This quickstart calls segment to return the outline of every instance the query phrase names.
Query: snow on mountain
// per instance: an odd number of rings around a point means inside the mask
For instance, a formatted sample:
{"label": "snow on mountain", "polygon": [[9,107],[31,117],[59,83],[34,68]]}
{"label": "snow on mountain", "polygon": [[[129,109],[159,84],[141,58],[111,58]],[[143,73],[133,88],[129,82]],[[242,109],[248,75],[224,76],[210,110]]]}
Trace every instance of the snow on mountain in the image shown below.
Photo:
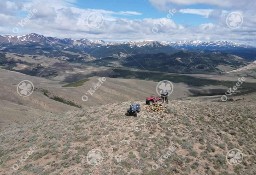
{"label": "snow on mountain", "polygon": [[236,42],[224,41],[211,41],[207,42],[198,40],[193,40],[195,41],[182,41],[174,42],[170,42],[170,45],[176,47],[184,47],[188,46],[199,47],[205,46],[203,47],[228,47],[226,46],[233,47],[246,47],[244,48],[251,47],[246,45],[235,43]]}
{"label": "snow on mountain", "polygon": [[7,44],[5,43],[14,44],[21,44],[30,42],[35,43],[35,42],[42,43],[67,45],[76,46],[85,46],[83,47],[89,46],[93,47],[95,46],[99,47],[101,46],[122,45],[129,45],[131,48],[136,47],[146,47],[144,46],[153,47],[157,47],[168,46],[176,48],[201,47],[214,47],[219,48],[223,47],[236,48],[236,47],[251,48],[251,46],[245,45],[240,44],[228,41],[211,41],[207,42],[198,40],[188,41],[179,41],[175,42],[171,41],[155,41],[151,40],[137,41],[114,42],[106,42],[102,40],[79,39],[74,40],[74,39],[67,38],[61,39],[53,37],[48,37],[34,33],[29,34],[21,36],[15,36],[9,35],[1,36],[0,34],[0,43],[2,43]]}
{"label": "snow on mountain", "polygon": [[135,46],[139,47],[150,46],[154,47],[167,46],[175,47],[179,48],[186,47],[242,47],[246,48],[251,47],[251,46],[240,44],[234,42],[226,41],[211,41],[207,42],[198,40],[186,41],[175,41],[177,42],[169,41],[158,41],[147,40],[143,41],[130,41],[119,43],[115,43],[117,44],[121,44],[130,45],[131,47],[135,47]]}

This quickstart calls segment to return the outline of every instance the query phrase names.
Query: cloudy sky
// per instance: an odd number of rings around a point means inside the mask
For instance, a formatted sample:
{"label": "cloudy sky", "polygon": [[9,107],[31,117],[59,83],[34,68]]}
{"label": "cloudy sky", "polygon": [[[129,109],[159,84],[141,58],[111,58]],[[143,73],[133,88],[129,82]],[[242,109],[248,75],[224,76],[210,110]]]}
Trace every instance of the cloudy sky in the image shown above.
{"label": "cloudy sky", "polygon": [[42,0],[1,0],[0,5],[0,34],[5,35],[22,35],[30,33],[36,33],[48,36],[75,38],[102,39],[103,40],[150,40],[167,41],[200,40],[208,41],[211,40],[226,40],[255,45],[256,23],[256,16],[255,12],[256,4],[253,0],[160,0]]}

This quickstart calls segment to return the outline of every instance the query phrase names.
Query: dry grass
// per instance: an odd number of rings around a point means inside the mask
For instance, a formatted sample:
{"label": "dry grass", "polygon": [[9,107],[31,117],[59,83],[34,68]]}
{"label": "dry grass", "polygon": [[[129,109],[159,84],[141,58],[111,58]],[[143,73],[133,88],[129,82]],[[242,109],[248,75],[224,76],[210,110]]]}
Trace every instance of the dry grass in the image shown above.
{"label": "dry grass", "polygon": [[[40,174],[44,175],[51,174],[115,174],[122,175],[131,174],[135,175],[140,174],[150,175],[157,174],[204,174],[213,175],[222,174],[228,175],[243,174],[254,175],[253,167],[256,167],[255,133],[256,129],[255,118],[256,114],[253,103],[244,104],[236,102],[230,103],[198,102],[200,101],[172,101],[167,107],[167,113],[160,114],[147,112],[143,103],[141,101],[142,111],[137,118],[124,116],[124,114],[130,102],[119,103],[97,107],[88,108],[88,110],[71,111],[58,116],[51,114],[42,117],[21,127],[16,125],[10,126],[6,130],[12,131],[12,134],[4,133],[1,136],[0,159],[0,174]],[[242,164],[236,166],[232,166],[228,164],[225,157],[228,151],[233,148],[237,148],[241,150],[245,156]],[[89,165],[86,160],[87,153],[91,150],[96,148],[102,151],[104,159],[99,166],[95,166]],[[15,173],[11,168],[19,158],[25,155],[31,146],[36,146],[37,148],[33,154],[27,158]],[[176,148],[175,152],[160,164],[159,159],[165,155],[167,150],[171,145]],[[159,166],[157,170],[152,169],[153,164],[158,164]]]}

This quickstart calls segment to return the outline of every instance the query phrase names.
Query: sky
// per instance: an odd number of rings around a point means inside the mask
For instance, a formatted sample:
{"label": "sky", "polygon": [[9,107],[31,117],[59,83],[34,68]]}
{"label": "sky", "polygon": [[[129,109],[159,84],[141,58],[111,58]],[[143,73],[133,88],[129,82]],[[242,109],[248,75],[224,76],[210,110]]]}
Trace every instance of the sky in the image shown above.
{"label": "sky", "polygon": [[117,41],[140,40],[173,41],[196,40],[209,41],[224,40],[253,45],[255,45],[256,23],[256,14],[253,12],[256,7],[256,1],[252,0],[153,0],[40,0],[0,0],[0,34],[3,35],[23,35],[33,33],[62,38],[74,38],[72,39],[84,38],[96,40]]}

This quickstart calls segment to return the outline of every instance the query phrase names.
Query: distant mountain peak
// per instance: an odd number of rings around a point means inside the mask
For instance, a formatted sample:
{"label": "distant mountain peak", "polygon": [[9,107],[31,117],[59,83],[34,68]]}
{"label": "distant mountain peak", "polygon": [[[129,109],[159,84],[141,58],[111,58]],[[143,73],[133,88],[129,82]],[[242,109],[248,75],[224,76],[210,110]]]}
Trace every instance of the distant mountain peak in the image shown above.
{"label": "distant mountain peak", "polygon": [[54,43],[59,42],[63,44],[64,43],[71,43],[75,45],[84,46],[97,46],[104,45],[102,46],[111,45],[118,45],[122,44],[129,45],[132,47],[143,47],[147,46],[155,47],[168,46],[181,48],[179,47],[235,47],[243,47],[247,48],[252,46],[241,44],[240,44],[230,41],[208,41],[194,40],[172,41],[162,41],[146,40],[136,41],[114,42],[106,42],[102,40],[93,40],[84,38],[78,39],[63,38],[63,39],[58,38],[54,37],[46,37],[46,36],[35,33],[30,33],[30,34],[19,36],[8,35],[2,36],[0,34],[0,43],[10,43],[19,44],[25,42],[52,42]]}

